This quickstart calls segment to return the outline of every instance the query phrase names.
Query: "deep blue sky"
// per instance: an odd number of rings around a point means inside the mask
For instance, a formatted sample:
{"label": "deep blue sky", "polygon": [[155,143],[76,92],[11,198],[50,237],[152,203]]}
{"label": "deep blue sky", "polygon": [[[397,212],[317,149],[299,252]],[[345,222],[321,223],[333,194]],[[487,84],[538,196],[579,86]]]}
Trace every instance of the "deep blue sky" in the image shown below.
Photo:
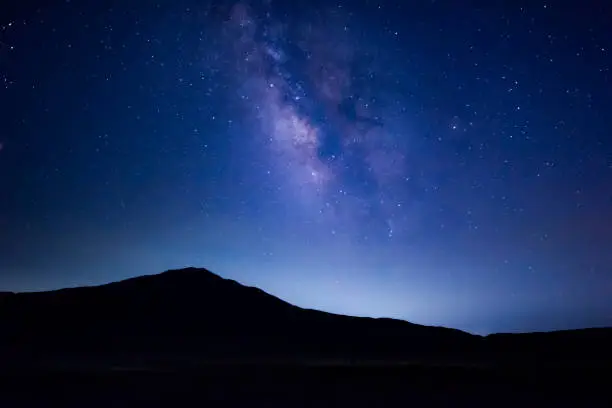
{"label": "deep blue sky", "polygon": [[206,267],[223,276],[260,287],[297,305],[356,315],[391,316],[419,323],[451,326],[475,332],[545,330],[612,324],[612,37],[609,27],[612,6],[603,1],[404,1],[237,1],[71,1],[22,2],[0,12],[0,290],[36,290],[99,283],[190,265]]}

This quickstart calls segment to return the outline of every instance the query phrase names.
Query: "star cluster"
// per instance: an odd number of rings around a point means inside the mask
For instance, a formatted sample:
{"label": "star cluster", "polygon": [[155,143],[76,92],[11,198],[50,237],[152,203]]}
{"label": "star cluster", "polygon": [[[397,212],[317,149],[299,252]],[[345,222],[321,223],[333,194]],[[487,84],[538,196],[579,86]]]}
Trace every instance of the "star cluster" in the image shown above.
{"label": "star cluster", "polygon": [[96,4],[74,1],[23,2],[0,13],[0,290],[34,290],[97,283],[189,265],[201,266],[275,294],[298,305],[348,314],[395,317],[425,324],[446,325],[480,333],[612,325],[612,145],[610,138],[612,42],[608,33],[609,6],[595,1],[588,8],[577,3],[517,2],[466,6],[450,0],[402,2],[370,1],[331,2],[235,1],[161,1],[145,4]]}

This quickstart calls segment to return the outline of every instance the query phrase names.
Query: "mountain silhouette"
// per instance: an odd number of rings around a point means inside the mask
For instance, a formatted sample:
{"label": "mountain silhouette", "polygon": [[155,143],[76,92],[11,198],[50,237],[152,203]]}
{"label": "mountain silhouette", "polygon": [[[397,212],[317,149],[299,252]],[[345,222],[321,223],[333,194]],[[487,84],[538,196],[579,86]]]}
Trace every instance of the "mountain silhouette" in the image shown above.
{"label": "mountain silhouette", "polygon": [[46,292],[7,294],[0,295],[0,322],[3,334],[0,345],[21,350],[31,349],[57,352],[80,351],[84,352],[189,350],[203,354],[234,356],[276,356],[289,355],[385,357],[432,353],[438,354],[467,349],[480,338],[458,330],[417,325],[398,320],[350,317],[297,307],[253,287],[244,286],[232,280],[222,278],[205,269],[189,268],[134,278],[99,286],[74,288]]}
{"label": "mountain silhouette", "polygon": [[612,341],[612,331],[608,329],[580,332],[526,335],[496,335],[483,337],[448,328],[425,326],[394,319],[355,317],[333,314],[294,306],[257,288],[244,286],[235,281],[222,278],[205,269],[187,268],[154,275],[143,276],[98,286],[74,288],[32,293],[0,293],[0,356],[19,356],[80,354],[97,355],[142,353],[150,355],[180,354],[215,359],[374,359],[415,361],[448,360],[473,361],[487,355],[536,356],[547,352],[551,356],[568,355],[575,356],[588,348],[592,356],[601,357]]}

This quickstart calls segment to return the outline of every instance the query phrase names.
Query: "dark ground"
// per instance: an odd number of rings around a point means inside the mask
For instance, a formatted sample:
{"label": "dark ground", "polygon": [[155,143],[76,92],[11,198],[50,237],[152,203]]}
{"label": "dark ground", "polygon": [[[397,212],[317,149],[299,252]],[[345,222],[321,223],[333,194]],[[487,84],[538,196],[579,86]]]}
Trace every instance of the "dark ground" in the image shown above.
{"label": "dark ground", "polygon": [[476,407],[554,406],[559,407],[612,407],[612,388],[610,384],[610,367],[514,367],[510,368],[397,365],[290,365],[224,364],[189,370],[172,371],[136,370],[120,367],[110,370],[62,370],[7,372],[0,376],[0,406],[8,408],[17,407],[131,407],[135,406],[156,407],[188,407],[196,405],[242,407],[323,407],[327,406],[370,407],[386,406],[447,407],[465,406]]}

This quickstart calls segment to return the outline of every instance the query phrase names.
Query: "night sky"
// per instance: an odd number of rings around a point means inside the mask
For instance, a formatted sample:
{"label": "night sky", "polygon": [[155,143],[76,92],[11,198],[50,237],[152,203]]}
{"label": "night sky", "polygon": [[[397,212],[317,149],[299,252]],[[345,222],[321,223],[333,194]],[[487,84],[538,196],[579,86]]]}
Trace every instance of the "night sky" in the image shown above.
{"label": "night sky", "polygon": [[612,326],[612,31],[612,5],[605,1],[262,1],[48,1],[1,5],[0,22],[0,290],[27,291],[103,283],[184,266],[203,266],[225,277],[259,287],[296,305],[354,315],[395,317],[423,324],[445,325],[478,333]]}

